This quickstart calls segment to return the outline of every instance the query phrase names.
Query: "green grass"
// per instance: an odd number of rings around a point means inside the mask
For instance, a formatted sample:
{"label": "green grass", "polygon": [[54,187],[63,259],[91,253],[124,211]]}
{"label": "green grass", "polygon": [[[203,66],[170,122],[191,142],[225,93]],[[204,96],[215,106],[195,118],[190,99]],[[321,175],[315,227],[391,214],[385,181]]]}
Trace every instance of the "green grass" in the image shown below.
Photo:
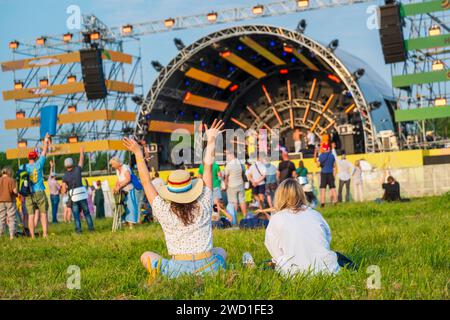
{"label": "green grass", "polygon": [[[449,299],[450,259],[449,231],[450,193],[441,197],[414,199],[411,203],[379,204],[370,203],[341,205],[324,209],[323,214],[331,228],[333,236],[332,248],[346,254],[362,266],[358,272],[343,270],[337,276],[297,277],[288,281],[271,270],[246,270],[240,265],[242,253],[249,250],[257,262],[270,258],[264,246],[264,231],[216,230],[214,234],[214,245],[224,247],[229,254],[227,270],[215,276],[199,277],[186,276],[175,280],[159,278],[147,289],[147,272],[140,266],[139,258],[142,252],[152,250],[167,256],[163,235],[159,225],[143,225],[131,230],[124,230],[114,233],[110,232],[111,220],[96,221],[96,232],[92,234],[86,233],[80,236],[73,233],[73,225],[50,226],[51,236],[47,239],[19,239],[10,242],[5,236],[0,241],[0,298],[5,299],[445,299]],[[81,268],[81,290],[70,290],[66,288],[67,267],[75,264]],[[379,265],[381,272],[381,290],[369,290],[366,285],[368,275],[365,269],[370,265]]]}

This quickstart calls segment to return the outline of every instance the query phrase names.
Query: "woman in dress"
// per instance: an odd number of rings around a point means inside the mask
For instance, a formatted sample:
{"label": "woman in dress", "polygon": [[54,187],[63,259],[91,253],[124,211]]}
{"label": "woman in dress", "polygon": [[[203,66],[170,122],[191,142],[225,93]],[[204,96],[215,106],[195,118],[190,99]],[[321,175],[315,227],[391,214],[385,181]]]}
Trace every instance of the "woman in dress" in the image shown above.
{"label": "woman in dress", "polygon": [[212,165],[214,161],[216,138],[221,132],[224,122],[215,120],[209,130],[205,125],[207,141],[206,154],[204,160],[204,171],[201,179],[193,179],[187,170],[174,170],[168,177],[167,185],[163,185],[156,189],[151,182],[150,175],[141,148],[137,142],[124,137],[124,146],[135,154],[140,178],[147,198],[153,208],[153,214],[161,225],[164,233],[168,252],[172,259],[162,258],[159,254],[149,251],[142,254],[140,263],[153,275],[160,273],[170,278],[175,278],[183,274],[189,274],[202,275],[206,273],[217,272],[220,268],[225,268],[226,252],[221,248],[213,248],[212,223],[213,199],[212,190],[213,186]]}
{"label": "woman in dress", "polygon": [[354,200],[357,202],[362,202],[363,200],[363,186],[362,171],[361,167],[360,162],[358,159],[355,163],[353,170],[351,179],[353,186],[353,190]]}
{"label": "woman in dress", "polygon": [[124,221],[130,228],[133,228],[133,225],[139,223],[139,213],[138,202],[137,198],[136,191],[131,181],[131,170],[129,166],[122,163],[119,157],[113,157],[110,161],[111,167],[116,170],[117,181],[112,193],[116,194],[123,193],[125,206],[125,214]]}

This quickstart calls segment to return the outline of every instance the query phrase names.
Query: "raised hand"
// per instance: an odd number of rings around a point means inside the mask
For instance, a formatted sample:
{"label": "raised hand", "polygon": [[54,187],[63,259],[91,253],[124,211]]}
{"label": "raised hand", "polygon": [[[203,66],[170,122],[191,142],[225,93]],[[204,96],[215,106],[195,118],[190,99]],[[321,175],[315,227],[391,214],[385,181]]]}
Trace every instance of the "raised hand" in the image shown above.
{"label": "raised hand", "polygon": [[142,151],[140,145],[133,139],[132,139],[125,137],[123,140],[123,145],[124,145],[126,149],[130,151],[136,155],[142,155]]}
{"label": "raised hand", "polygon": [[205,127],[205,132],[207,139],[208,143],[210,141],[215,141],[215,139],[224,131],[220,131],[222,130],[224,126],[224,122],[221,120],[215,119],[213,122],[213,123],[209,129],[208,128],[206,124],[204,125]]}

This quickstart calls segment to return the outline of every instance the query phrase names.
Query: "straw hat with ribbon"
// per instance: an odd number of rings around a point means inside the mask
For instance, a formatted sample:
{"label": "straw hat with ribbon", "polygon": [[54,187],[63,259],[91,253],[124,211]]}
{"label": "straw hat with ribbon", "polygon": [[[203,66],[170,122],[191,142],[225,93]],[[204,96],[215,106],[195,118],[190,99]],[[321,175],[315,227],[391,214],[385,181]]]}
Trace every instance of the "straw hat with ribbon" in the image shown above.
{"label": "straw hat with ribbon", "polygon": [[190,173],[184,170],[177,170],[172,172],[169,176],[167,185],[162,185],[158,190],[159,195],[164,199],[170,201],[183,204],[190,203],[194,201],[202,194],[203,188],[203,179],[192,179]]}

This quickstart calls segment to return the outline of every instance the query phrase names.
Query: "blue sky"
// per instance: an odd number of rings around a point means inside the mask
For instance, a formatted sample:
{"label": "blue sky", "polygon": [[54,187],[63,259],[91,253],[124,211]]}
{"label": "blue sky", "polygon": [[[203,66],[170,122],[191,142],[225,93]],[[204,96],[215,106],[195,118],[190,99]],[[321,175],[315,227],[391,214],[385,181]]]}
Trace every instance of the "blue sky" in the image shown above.
{"label": "blue sky", "polygon": [[[16,39],[32,42],[38,36],[48,34],[53,35],[66,33],[67,7],[71,5],[78,5],[84,13],[93,13],[109,26],[116,26],[132,23],[200,13],[207,13],[214,10],[268,3],[276,1],[234,0],[101,0],[90,1],[60,0],[20,1],[12,0],[0,0],[0,61],[11,60],[12,56],[8,46],[9,41]],[[366,61],[390,84],[389,67],[384,64],[379,38],[378,30],[367,28],[367,20],[371,17],[366,8],[381,2],[378,0],[367,3],[330,9],[326,9],[269,18],[262,18],[236,23],[218,25],[205,28],[163,33],[144,37],[142,41],[142,51],[145,93],[157,75],[150,64],[150,60],[159,60],[164,66],[178,53],[173,43],[173,37],[180,37],[185,44],[192,43],[201,37],[225,27],[240,24],[269,24],[294,29],[300,19],[306,19],[308,25],[305,34],[326,44],[335,38],[339,39],[339,47]],[[4,120],[15,118],[14,104],[0,100],[0,151],[16,147],[16,132],[4,129]],[[9,90],[13,87],[13,74],[0,72],[0,91]]]}

